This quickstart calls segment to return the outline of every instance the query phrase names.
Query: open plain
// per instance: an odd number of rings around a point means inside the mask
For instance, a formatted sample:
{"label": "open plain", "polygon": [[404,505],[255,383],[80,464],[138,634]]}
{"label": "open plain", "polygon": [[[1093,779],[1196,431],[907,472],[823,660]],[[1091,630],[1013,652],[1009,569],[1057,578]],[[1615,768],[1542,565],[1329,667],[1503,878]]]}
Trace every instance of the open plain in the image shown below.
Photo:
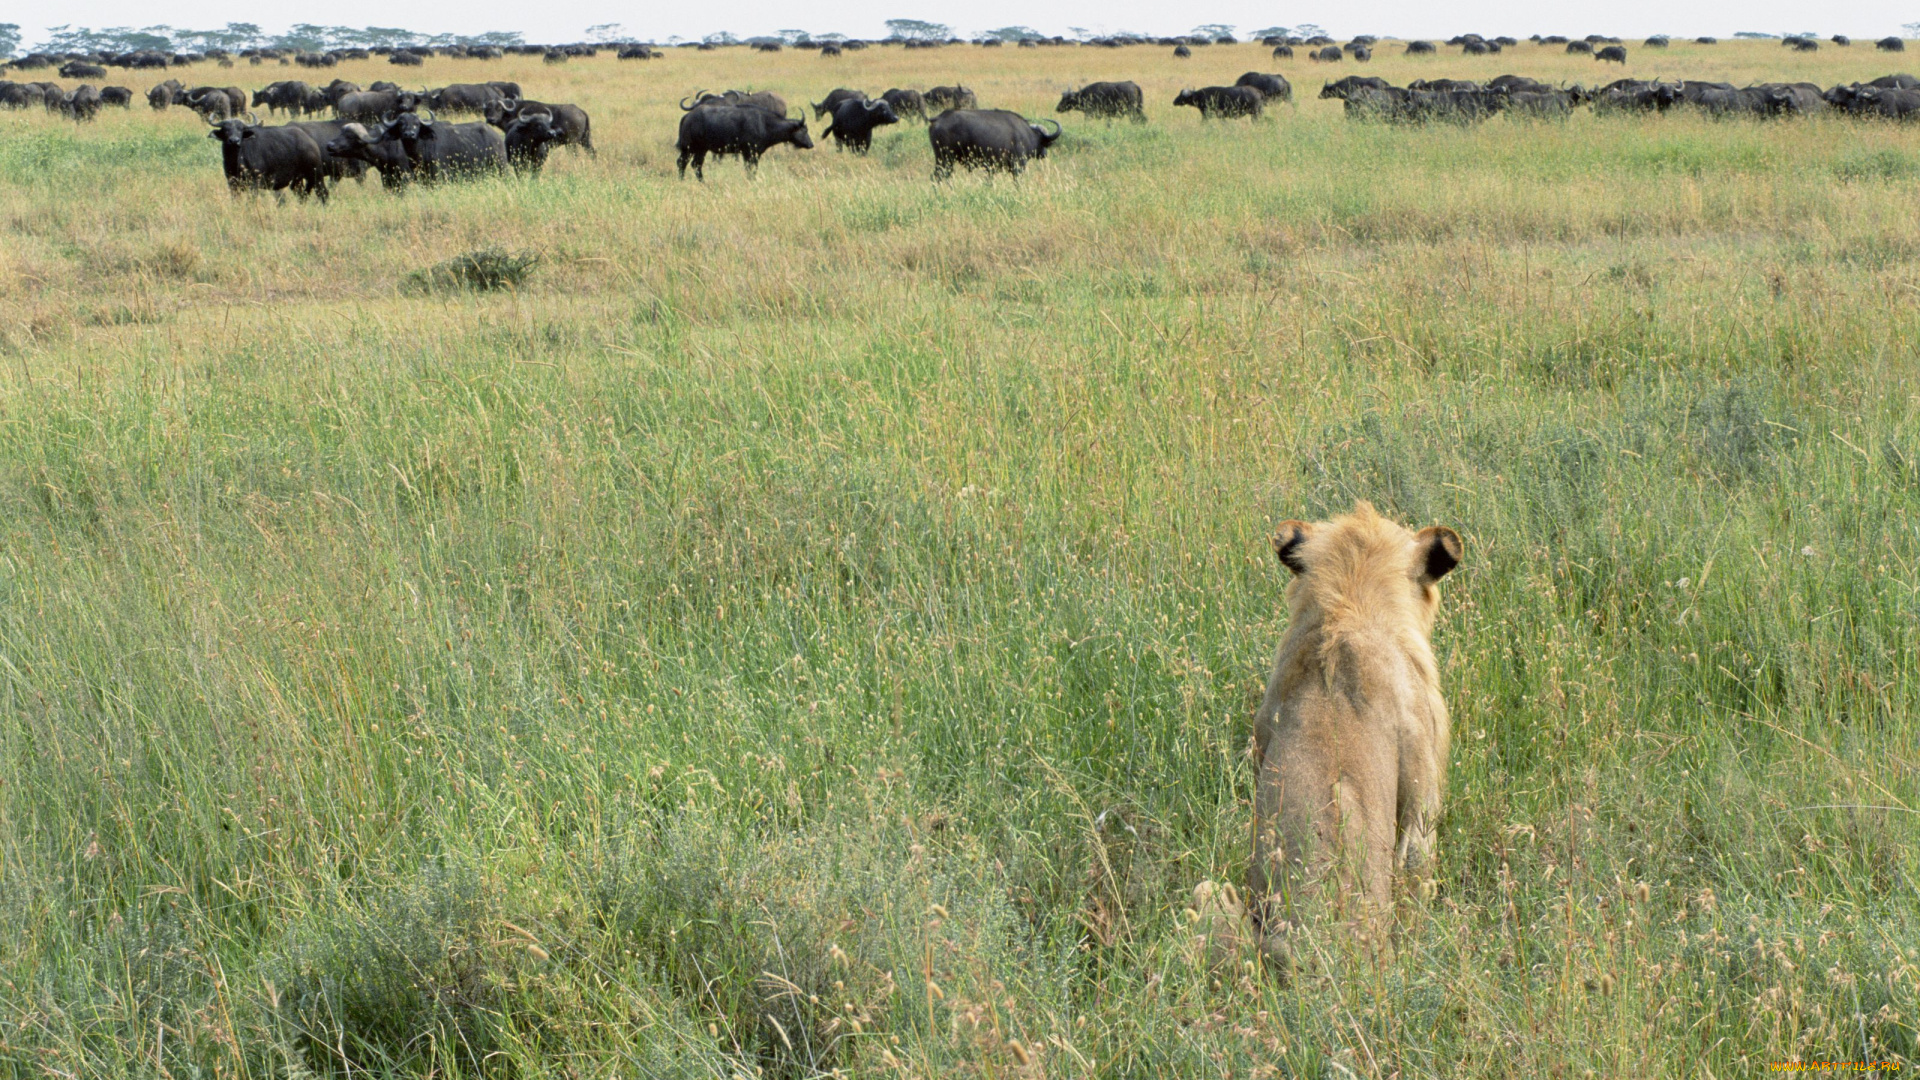
{"label": "open plain", "polygon": [[[0,1077],[1751,1077],[1788,1058],[1907,1062],[1920,1052],[1920,127],[1825,116],[1768,123],[1673,113],[1413,127],[1347,123],[1321,77],[1808,80],[1827,86],[1908,69],[1867,44],[1797,54],[1768,41],[1640,49],[1624,69],[1526,43],[1493,57],[1406,58],[1385,42],[1369,66],[1270,61],[1263,47],[865,50],[840,57],[678,49],[653,62],[430,59],[423,70],[350,63],[322,76],[417,85],[500,78],[591,112],[597,157],[560,149],[543,174],[387,194],[372,177],[322,204],[228,195],[202,122],[137,104],[155,74],[113,72],[137,103],[80,126],[37,111],[0,113]],[[1433,895],[1405,899],[1392,962],[1372,968],[1328,935],[1295,980],[1202,963],[1187,905],[1201,880],[1242,881],[1248,860],[1250,715],[1285,622],[1272,524],[1345,511],[1362,498],[1411,528],[1444,523],[1465,538],[1433,638],[1455,735]],[[1061,118],[1066,136],[1022,177],[934,183],[922,126],[882,128],[871,156],[776,149],[749,181],[735,159],[674,179],[676,101],[697,89],[774,89],[797,107],[832,90],[968,84],[983,104],[1048,117],[1061,90],[1098,78],[1140,82],[1150,124]],[[1172,96],[1252,70],[1285,73],[1297,96],[1261,121],[1203,122]],[[421,272],[490,246],[539,259],[514,288],[475,291]],[[314,72],[243,64],[182,77],[249,88]]]}

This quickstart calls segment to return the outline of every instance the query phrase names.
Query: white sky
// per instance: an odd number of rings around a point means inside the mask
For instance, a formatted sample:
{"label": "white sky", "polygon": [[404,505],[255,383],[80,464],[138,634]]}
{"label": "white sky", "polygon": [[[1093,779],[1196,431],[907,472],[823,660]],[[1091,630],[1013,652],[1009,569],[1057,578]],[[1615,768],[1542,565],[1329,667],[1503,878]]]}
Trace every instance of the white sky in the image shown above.
{"label": "white sky", "polygon": [[1501,35],[1606,33],[1630,38],[1653,34],[1729,36],[1737,31],[1844,33],[1864,39],[1899,33],[1902,22],[1920,21],[1920,0],[1873,0],[1829,5],[1778,0],[1620,0],[1595,5],[1534,0],[1355,0],[1285,5],[1244,0],[1202,0],[1198,3],[1145,0],[834,0],[813,5],[781,0],[736,0],[723,4],[559,0],[535,5],[519,0],[428,0],[396,8],[390,0],[337,0],[286,16],[229,0],[177,0],[157,6],[149,0],[81,0],[73,5],[14,5],[0,20],[22,24],[24,47],[44,40],[47,25],[140,27],[157,23],[192,29],[216,28],[230,21],[249,21],[275,33],[296,22],[359,26],[400,26],[425,33],[476,33],[492,30],[520,30],[537,43],[581,40],[588,25],[619,22],[637,39],[697,38],[724,29],[745,37],[787,28],[870,37],[884,36],[884,19],[901,16],[945,23],[964,35],[1011,24],[1029,25],[1047,34],[1068,34],[1070,25],[1105,32],[1125,30],[1163,35],[1185,33],[1197,24],[1220,22],[1245,30],[1312,21],[1341,37],[1362,33],[1441,38],[1464,32]]}

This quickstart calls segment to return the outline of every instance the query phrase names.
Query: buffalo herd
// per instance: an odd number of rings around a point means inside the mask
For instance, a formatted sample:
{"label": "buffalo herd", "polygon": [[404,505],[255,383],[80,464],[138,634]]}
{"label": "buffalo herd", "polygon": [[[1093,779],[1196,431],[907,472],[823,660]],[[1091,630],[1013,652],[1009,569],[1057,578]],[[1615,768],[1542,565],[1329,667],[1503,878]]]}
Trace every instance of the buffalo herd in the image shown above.
{"label": "buffalo herd", "polygon": [[[569,146],[594,154],[590,116],[578,105],[530,100],[513,81],[485,81],[411,90],[391,82],[277,80],[249,93],[236,86],[190,85],[169,77],[145,93],[151,109],[186,108],[207,124],[232,191],[263,190],[327,199],[330,185],[374,172],[388,190],[510,172],[537,177],[554,147]],[[1782,117],[1832,111],[1862,117],[1920,121],[1920,80],[1903,74],[1825,88],[1809,83],[1764,83],[1739,87],[1721,82],[1624,78],[1592,89],[1507,75],[1483,81],[1436,78],[1393,87],[1384,79],[1355,75],[1324,83],[1318,97],[1343,101],[1347,118],[1395,123],[1474,122],[1499,114],[1562,119],[1584,105],[1597,113],[1643,113],[1690,109],[1711,116]],[[859,90],[839,87],[809,106],[839,150],[866,155],[878,128],[910,121],[927,124],[936,181],[947,179],[956,166],[1017,175],[1062,137],[1059,123],[980,106],[974,90],[956,83],[923,90],[892,88],[874,98]],[[763,154],[780,145],[812,149],[805,116],[791,116],[786,100],[774,92],[729,90],[683,98],[676,148],[681,178],[690,164],[701,181],[707,157],[738,156],[751,176]],[[1196,109],[1202,120],[1260,119],[1271,104],[1292,102],[1294,88],[1282,75],[1248,71],[1232,84],[1183,89],[1171,104]],[[0,108],[41,108],[85,123],[106,107],[130,108],[135,91],[121,86],[62,88],[57,82],[0,80]],[[1102,81],[1064,90],[1054,111],[1095,119],[1147,122],[1144,91],[1133,81]],[[1266,38],[1276,58],[1291,58],[1297,44],[1316,62],[1368,61],[1379,44],[1371,36],[1350,40]],[[13,68],[57,66],[63,78],[101,79],[107,64],[129,68],[170,66],[168,56],[139,54],[112,57],[22,58]],[[1627,62],[1626,48],[1615,38],[1591,35],[1583,39],[1535,38],[1600,61]],[[1446,42],[1471,55],[1498,53],[1515,40],[1463,35]],[[279,59],[315,69],[360,56],[300,55]],[[564,47],[537,51],[552,63],[595,53],[591,47]],[[619,59],[654,59],[663,54],[649,46],[620,47]],[[1183,58],[1210,41],[1187,37],[1173,42]],[[1817,49],[1820,42],[1807,35],[1782,41],[1799,52]],[[1434,42],[1408,41],[1407,55],[1432,55]],[[418,63],[420,52],[393,50],[394,64]],[[828,58],[865,43],[847,42],[821,49]],[[1903,51],[1900,38],[1875,42],[1881,51]],[[260,123],[260,110],[286,118],[277,126]],[[1656,35],[1641,47],[1665,50],[1670,40]]]}
{"label": "buffalo herd", "polygon": [[1566,118],[1576,107],[1589,106],[1597,113],[1663,113],[1679,107],[1715,117],[1779,117],[1811,115],[1833,110],[1847,115],[1920,121],[1920,81],[1909,75],[1899,74],[1824,89],[1812,83],[1764,83],[1740,87],[1722,82],[1677,79],[1672,81],[1623,79],[1592,89],[1549,85],[1523,76],[1503,75],[1485,82],[1453,79],[1416,80],[1401,88],[1374,77],[1350,76],[1322,85],[1321,99],[1342,99],[1348,119],[1406,123],[1437,121],[1473,123],[1500,113],[1533,118]]}

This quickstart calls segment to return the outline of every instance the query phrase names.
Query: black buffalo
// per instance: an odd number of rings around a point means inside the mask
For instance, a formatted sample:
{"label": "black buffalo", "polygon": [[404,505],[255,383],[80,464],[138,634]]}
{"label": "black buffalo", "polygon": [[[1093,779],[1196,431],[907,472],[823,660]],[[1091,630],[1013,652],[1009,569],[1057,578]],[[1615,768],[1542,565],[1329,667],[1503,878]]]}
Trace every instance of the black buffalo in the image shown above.
{"label": "black buffalo", "polygon": [[1564,51],[1569,54],[1591,54],[1594,50],[1591,42],[1583,40],[1574,40],[1567,43]]}
{"label": "black buffalo", "polygon": [[186,89],[184,85],[177,80],[170,79],[151,88],[146,96],[149,104],[155,111],[162,111],[172,105],[184,104]]}
{"label": "black buffalo", "polygon": [[867,153],[871,146],[873,130],[877,127],[897,123],[898,117],[886,101],[872,102],[864,100],[844,99],[835,107],[831,124],[823,132],[823,138],[830,135],[835,138],[837,146],[861,154]]}
{"label": "black buffalo", "polygon": [[444,87],[430,91],[424,95],[424,103],[436,113],[481,113],[490,102],[502,100],[508,96],[500,89],[490,84],[451,84]]}
{"label": "black buffalo", "polygon": [[342,121],[365,123],[376,122],[391,114],[413,111],[419,107],[420,95],[412,91],[393,89],[371,89],[366,91],[352,92],[342,95],[335,104],[336,117]]}
{"label": "black buffalo", "polygon": [[539,175],[553,146],[562,144],[566,135],[563,128],[555,123],[551,113],[534,111],[520,111],[504,128],[504,142],[508,162],[520,171],[534,177]]}
{"label": "black buffalo", "polygon": [[270,113],[284,111],[294,116],[305,113],[311,90],[306,82],[295,80],[274,82],[254,92],[249,103],[252,108],[266,107]]}
{"label": "black buffalo", "polygon": [[1259,92],[1266,101],[1292,101],[1292,88],[1289,82],[1280,75],[1248,71],[1236,80],[1235,86],[1252,88]]}
{"label": "black buffalo", "polygon": [[918,90],[904,89],[889,89],[880,97],[893,108],[897,116],[904,118],[915,117],[923,122],[927,120],[925,100]]}
{"label": "black buffalo", "polygon": [[1875,43],[1878,50],[1892,52],[1901,52],[1905,50],[1904,40],[1896,36],[1890,36],[1879,40]]}
{"label": "black buffalo", "polygon": [[396,115],[374,136],[378,141],[397,143],[406,155],[411,178],[424,183],[499,174],[505,171],[507,163],[504,134],[496,128],[483,122],[456,124],[424,118],[410,111]]}
{"label": "black buffalo", "polygon": [[1627,60],[1627,52],[1623,45],[1609,45],[1598,50],[1594,55],[1596,61],[1608,61],[1625,64]]}
{"label": "black buffalo", "polygon": [[1004,171],[1016,176],[1023,171],[1028,161],[1046,156],[1047,151],[1060,136],[1061,127],[1052,121],[1054,129],[1051,133],[1017,113],[1006,110],[986,110],[955,108],[940,115],[929,125],[929,136],[935,159],[933,178],[936,182],[949,178],[956,164],[989,172]]}
{"label": "black buffalo", "polygon": [[483,112],[487,122],[505,131],[521,116],[538,113],[547,114],[550,124],[560,133],[555,145],[580,147],[591,154],[598,154],[592,143],[590,117],[582,108],[571,104],[506,99],[489,103]]}
{"label": "black buffalo", "polygon": [[58,71],[58,75],[63,78],[79,79],[104,78],[107,73],[103,66],[79,60],[74,60],[61,65]]}
{"label": "black buffalo", "polygon": [[678,168],[682,180],[689,162],[693,163],[697,179],[704,181],[703,167],[707,156],[740,155],[749,177],[755,172],[760,157],[772,147],[787,143],[803,150],[814,147],[803,119],[793,120],[756,106],[719,104],[693,106],[682,118],[675,147],[679,151]]}
{"label": "black buffalo", "polygon": [[1437,53],[1435,45],[1431,42],[1423,40],[1416,40],[1408,43],[1405,50],[1406,55],[1433,55]]}
{"label": "black buffalo", "polygon": [[341,133],[328,141],[323,148],[329,158],[345,162],[354,162],[363,170],[370,166],[379,174],[384,188],[396,192],[405,188],[413,179],[413,167],[403,147],[396,141],[384,141],[363,123],[337,121]]}
{"label": "black buffalo", "polygon": [[953,86],[935,86],[926,91],[924,97],[925,104],[928,108],[943,111],[955,109],[977,110],[977,99],[973,90],[961,85]]}
{"label": "black buffalo", "polygon": [[1055,110],[1062,113],[1077,111],[1087,116],[1110,119],[1125,116],[1137,123],[1146,123],[1143,105],[1143,92],[1137,84],[1131,81],[1118,82],[1094,82],[1078,89],[1064,92]]}
{"label": "black buffalo", "polygon": [[101,101],[103,105],[115,106],[122,108],[130,108],[134,92],[130,88],[119,86],[107,86],[100,89]]}
{"label": "black buffalo", "polygon": [[1390,85],[1383,79],[1376,77],[1348,76],[1330,83],[1323,83],[1323,87],[1318,96],[1322,99],[1341,99],[1350,98],[1354,91],[1361,89],[1388,90]]}
{"label": "black buffalo", "polygon": [[691,111],[706,107],[729,106],[741,106],[758,108],[781,118],[788,117],[788,107],[784,98],[769,91],[751,93],[735,90],[730,90],[717,94],[701,91],[687,99],[682,99],[680,105],[683,111]]}
{"label": "black buffalo", "polygon": [[833,114],[840,103],[851,100],[865,102],[868,96],[862,91],[845,88],[837,88],[827,94],[821,102],[812,103],[815,119],[819,120]]}
{"label": "black buffalo", "polygon": [[221,144],[223,169],[231,192],[237,195],[246,190],[271,190],[280,193],[291,187],[303,200],[309,193],[326,202],[328,193],[324,177],[322,151],[306,131],[292,127],[269,127],[234,119],[225,119],[213,124],[208,137]]}
{"label": "black buffalo", "polygon": [[363,182],[369,164],[366,160],[338,155],[331,150],[332,143],[342,135],[348,124],[337,120],[308,120],[292,122],[285,126],[306,132],[322,152],[321,170],[324,177],[337,182],[349,178]]}
{"label": "black buffalo", "polygon": [[1191,58],[1191,49],[1186,44],[1181,44],[1174,47],[1173,57],[1183,59]]}
{"label": "black buffalo", "polygon": [[1176,107],[1191,106],[1199,110],[1203,121],[1215,117],[1228,118],[1244,116],[1256,119],[1263,115],[1265,99],[1259,91],[1245,86],[1212,86],[1196,89],[1185,89],[1172,102]]}
{"label": "black buffalo", "polygon": [[84,83],[74,90],[62,96],[59,101],[57,107],[62,114],[77,122],[88,122],[95,119],[102,105],[102,96],[99,90],[91,85]]}
{"label": "black buffalo", "polygon": [[1271,58],[1276,59],[1283,59],[1290,60],[1294,59],[1294,49],[1289,45],[1282,44],[1272,47]]}

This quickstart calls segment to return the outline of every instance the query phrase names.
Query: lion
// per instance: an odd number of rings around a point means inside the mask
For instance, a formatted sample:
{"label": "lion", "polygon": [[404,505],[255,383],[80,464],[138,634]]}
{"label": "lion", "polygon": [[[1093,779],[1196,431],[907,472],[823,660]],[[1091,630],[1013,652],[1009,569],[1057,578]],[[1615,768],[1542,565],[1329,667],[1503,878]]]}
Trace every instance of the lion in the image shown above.
{"label": "lion", "polygon": [[1451,733],[1429,639],[1439,600],[1437,582],[1458,565],[1464,549],[1457,533],[1439,525],[1413,532],[1382,517],[1363,500],[1350,514],[1317,524],[1286,520],[1277,527],[1272,544],[1280,562],[1295,574],[1286,594],[1291,616],[1253,725],[1256,782],[1247,904],[1263,954],[1289,966],[1288,931],[1325,914],[1344,921],[1377,953],[1384,953],[1383,918],[1392,910],[1395,870],[1426,880],[1432,862]]}

